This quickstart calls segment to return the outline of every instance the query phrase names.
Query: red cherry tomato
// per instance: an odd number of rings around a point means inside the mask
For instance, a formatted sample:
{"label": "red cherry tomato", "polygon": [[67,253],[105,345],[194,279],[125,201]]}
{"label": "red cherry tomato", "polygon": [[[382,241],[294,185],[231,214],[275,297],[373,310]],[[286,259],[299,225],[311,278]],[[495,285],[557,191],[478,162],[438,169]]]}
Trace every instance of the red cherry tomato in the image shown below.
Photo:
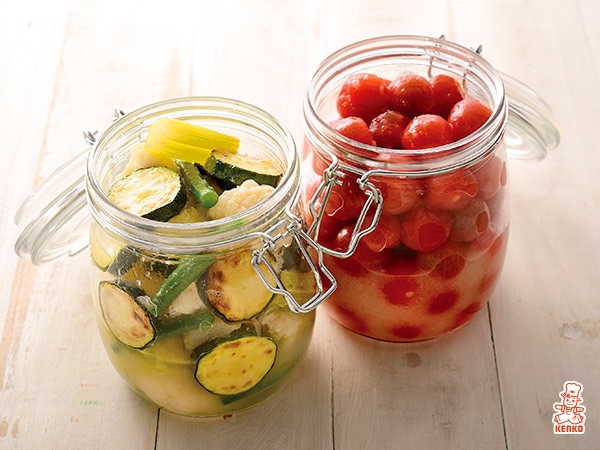
{"label": "red cherry tomato", "polygon": [[[361,276],[367,273],[367,269],[376,270],[380,269],[388,263],[392,256],[391,251],[388,250],[376,251],[371,250],[367,244],[361,240],[352,256],[345,258],[336,258],[336,264],[348,273],[357,276]],[[332,244],[332,249],[340,252],[344,252],[348,249],[353,232],[355,228],[355,224],[348,224],[340,229]]]}
{"label": "red cherry tomato", "polygon": [[374,117],[388,109],[388,101],[389,97],[388,88],[389,80],[384,79],[373,74],[363,73],[351,75],[346,79],[338,95],[336,104],[338,112],[341,117],[357,116],[369,123]]}
{"label": "red cherry tomato", "polygon": [[[330,248],[332,242],[339,232],[342,227],[346,225],[346,222],[337,219],[326,214],[323,214],[319,225],[317,239],[318,243]],[[307,212],[304,216],[307,226],[310,227],[313,223],[314,219],[311,213]],[[321,199],[316,200],[315,209],[318,214],[321,209]]]}
{"label": "red cherry tomato", "polygon": [[450,173],[432,177],[428,179],[425,184],[424,203],[429,207],[447,210],[458,210],[466,207],[471,200],[477,195],[479,187],[476,177],[467,169],[463,169]]}
{"label": "red cherry tomato", "polygon": [[436,210],[417,205],[403,216],[401,225],[402,231],[402,240],[405,245],[411,249],[418,251],[427,251],[435,249],[444,243],[450,235],[452,221],[452,217],[447,211]]}
{"label": "red cherry tomato", "polygon": [[431,273],[431,275],[445,280],[453,279],[461,273],[466,264],[466,257],[463,247],[459,244],[449,239],[445,243],[433,250],[424,252],[417,253],[416,259],[418,267]]}
{"label": "red cherry tomato", "polygon": [[456,212],[454,216],[450,237],[456,241],[467,242],[476,239],[483,234],[488,227],[490,220],[490,215],[488,206],[484,201],[478,198],[474,198],[466,207]]}
{"label": "red cherry tomato", "polygon": [[434,104],[434,95],[433,90],[427,79],[422,76],[414,74],[405,74],[398,77],[391,82],[388,87],[390,103],[390,108],[411,117],[429,113]]}
{"label": "red cherry tomato", "polygon": [[447,121],[439,116],[431,114],[426,114],[414,117],[404,131],[401,138],[402,148],[411,150],[432,148],[445,145],[452,143],[454,139],[452,129]]}
{"label": "red cherry tomato", "polygon": [[[362,237],[362,241],[374,252],[379,252],[397,246],[401,241],[401,222],[399,216],[395,215],[391,215],[381,214],[378,222],[374,230]],[[373,219],[373,214],[368,214],[365,219],[365,220],[363,229],[370,225]]]}
{"label": "red cherry tomato", "polygon": [[434,98],[434,105],[430,113],[436,114],[444,118],[447,118],[453,106],[458,102],[464,99],[466,95],[458,80],[448,75],[441,74],[435,76],[429,80],[433,90]]}
{"label": "red cherry tomato", "polygon": [[407,277],[398,276],[385,283],[381,289],[386,299],[386,301],[393,305],[406,306],[412,305],[418,300],[420,287],[419,283],[415,277],[405,276]]}
{"label": "red cherry tomato", "polygon": [[401,138],[404,130],[412,118],[392,110],[387,110],[373,119],[369,125],[369,129],[378,147],[394,149],[401,149]]}
{"label": "red cherry tomato", "polygon": [[457,291],[451,290],[442,292],[432,297],[429,302],[428,308],[428,312],[432,315],[438,315],[443,313],[449,310],[455,306],[459,299],[459,294]]}
{"label": "red cherry tomato", "polygon": [[455,141],[461,139],[471,134],[481,127],[490,117],[492,113],[491,109],[479,100],[475,98],[467,98],[455,104],[448,116],[448,122],[452,129]]}
{"label": "red cherry tomato", "polygon": [[347,174],[341,180],[342,184],[334,186],[330,196],[325,207],[326,214],[338,220],[345,220],[357,218],[362,210],[367,199],[367,195],[359,186],[357,182],[357,178],[351,175]]}
{"label": "red cherry tomato", "polygon": [[376,146],[376,143],[366,122],[362,118],[355,116],[350,116],[337,119],[330,123],[330,126],[339,133],[348,138],[364,144]]}
{"label": "red cherry tomato", "polygon": [[494,196],[500,189],[506,185],[507,181],[507,176],[506,163],[495,155],[477,167],[473,172],[478,181],[479,187],[479,191],[478,196],[488,199]]}
{"label": "red cherry tomato", "polygon": [[422,193],[421,181],[416,179],[407,179],[384,177],[373,177],[372,182],[381,192],[383,199],[383,213],[391,215],[404,213],[408,211],[416,205],[421,197]]}

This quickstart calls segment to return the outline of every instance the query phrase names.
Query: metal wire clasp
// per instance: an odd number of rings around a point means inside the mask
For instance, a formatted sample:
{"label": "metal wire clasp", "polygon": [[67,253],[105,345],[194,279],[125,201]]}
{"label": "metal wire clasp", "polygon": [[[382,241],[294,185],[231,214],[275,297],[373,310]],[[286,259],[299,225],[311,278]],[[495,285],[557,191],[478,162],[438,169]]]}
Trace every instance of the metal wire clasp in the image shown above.
{"label": "metal wire clasp", "polygon": [[[255,270],[267,288],[273,293],[282,295],[293,312],[304,313],[311,311],[332,294],[337,288],[337,282],[334,277],[324,264],[322,248],[303,231],[301,219],[288,212],[291,220],[279,222],[262,235],[264,245],[259,249],[253,251],[252,264]],[[302,255],[310,267],[316,283],[316,293],[306,301],[301,304],[285,286],[276,268],[266,255],[275,251],[277,241],[291,238],[295,240]],[[275,282],[275,286],[271,284],[265,273],[259,266],[265,265],[267,272]],[[330,281],[331,285],[326,291],[323,281],[323,275]],[[275,233],[285,225],[285,232],[271,236],[271,233]],[[312,255],[316,255],[315,260]]]}
{"label": "metal wire clasp", "polygon": [[[347,258],[353,254],[361,238],[374,230],[379,222],[383,206],[383,198],[380,190],[372,183],[368,179],[372,172],[364,172],[356,181],[361,191],[365,194],[366,198],[365,203],[358,217],[347,248],[343,251],[335,250],[321,246],[324,252],[332,256],[340,258]],[[309,203],[309,211],[313,220],[307,232],[315,241],[318,239],[319,230],[326,207],[334,187],[341,184],[340,178],[345,177],[345,173],[341,170],[352,170],[348,167],[342,166],[334,155],[330,155],[333,161],[323,174],[323,179]],[[373,205],[375,208],[373,217],[369,225],[363,228],[364,223]],[[320,207],[316,206],[320,203]]]}

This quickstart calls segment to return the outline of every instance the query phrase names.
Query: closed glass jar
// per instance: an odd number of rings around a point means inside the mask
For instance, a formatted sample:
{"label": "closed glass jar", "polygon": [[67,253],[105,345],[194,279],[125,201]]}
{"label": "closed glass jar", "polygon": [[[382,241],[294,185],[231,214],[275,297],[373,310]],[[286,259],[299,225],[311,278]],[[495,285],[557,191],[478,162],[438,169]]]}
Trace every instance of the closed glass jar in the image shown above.
{"label": "closed glass jar", "polygon": [[[486,304],[498,281],[505,259],[509,230],[507,155],[505,140],[509,111],[503,80],[498,72],[476,52],[442,39],[413,36],[388,36],[355,43],[329,56],[318,68],[309,84],[303,106],[305,137],[301,152],[303,179],[302,193],[303,207],[314,237],[324,248],[326,264],[338,282],[338,289],[321,305],[336,321],[354,332],[381,340],[401,342],[434,338],[463,326]],[[467,96],[479,99],[493,111],[483,126],[465,138],[440,147],[414,150],[381,148],[351,140],[333,129],[331,123],[340,117],[336,104],[341,88],[350,75],[362,73],[374,74],[389,81],[409,72],[429,79],[440,74],[449,75],[458,81]],[[518,156],[531,158],[533,147],[528,151],[518,148]],[[527,121],[521,121],[522,129],[529,130]]]}
{"label": "closed glass jar", "polygon": [[[93,143],[91,150],[69,162],[20,209],[20,220],[42,202],[48,202],[48,192],[60,192],[64,178],[73,177],[84,160],[86,175],[53,200],[52,218],[37,217],[26,228],[16,247],[19,254],[31,254],[35,263],[49,262],[88,245],[77,235],[84,231],[89,237],[93,306],[105,351],[119,374],[138,394],[162,408],[181,415],[201,417],[227,415],[253,406],[272,396],[301,361],[310,343],[315,319],[314,308],[291,311],[286,296],[276,291],[278,286],[300,303],[314,296],[315,275],[289,228],[295,224],[299,186],[299,161],[292,136],[278,120],[254,106],[225,98],[191,97],[158,102],[117,118]],[[229,198],[229,213],[216,215],[194,202],[189,188],[185,189],[187,198],[181,212],[167,221],[152,220],[118,207],[108,195],[116,181],[147,166],[171,165],[175,162],[148,160],[141,151],[150,126],[163,118],[176,119],[239,138],[239,152],[280,168],[279,182],[266,194],[248,190]],[[227,194],[241,188],[228,188],[219,196],[219,206]],[[246,202],[254,195],[260,195],[261,201]]]}

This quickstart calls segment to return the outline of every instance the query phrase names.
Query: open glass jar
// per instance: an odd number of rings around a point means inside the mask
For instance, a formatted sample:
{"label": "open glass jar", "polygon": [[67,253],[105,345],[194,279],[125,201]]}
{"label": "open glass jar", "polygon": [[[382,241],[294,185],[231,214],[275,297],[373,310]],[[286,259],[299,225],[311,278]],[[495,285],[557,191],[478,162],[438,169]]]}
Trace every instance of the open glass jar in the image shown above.
{"label": "open glass jar", "polygon": [[[390,341],[415,341],[433,338],[456,329],[467,322],[485,305],[498,281],[505,258],[509,227],[507,160],[507,143],[515,145],[508,150],[518,158],[540,159],[559,142],[559,134],[548,115],[547,107],[534,93],[510,78],[501,76],[479,53],[442,39],[413,36],[386,36],[355,43],[336,52],[322,62],[309,84],[303,106],[305,140],[301,154],[303,179],[302,198],[310,233],[325,250],[325,262],[340,286],[321,306],[339,323],[353,331],[373,338]],[[330,124],[341,116],[336,101],[347,78],[356,74],[372,74],[389,81],[407,73],[419,75],[429,80],[442,73],[457,80],[467,97],[478,98],[491,109],[491,115],[485,124],[468,136],[442,146],[420,149],[384,148],[358,142],[336,131]],[[508,90],[514,94],[506,101]]]}
{"label": "open glass jar", "polygon": [[[251,105],[222,98],[193,97],[170,100],[145,107],[126,115],[120,115],[93,143],[91,150],[75,158],[44,184],[21,208],[16,221],[27,224],[16,246],[17,254],[30,254],[35,263],[47,263],[87,246],[89,236],[94,310],[105,350],[117,371],[137,393],[166,410],[188,416],[213,416],[230,414],[255,405],[271,396],[300,362],[309,346],[315,318],[314,308],[323,294],[321,277],[309,255],[297,215],[300,180],[299,163],[293,138],[284,126],[271,115]],[[176,119],[239,138],[239,152],[259,160],[267,160],[280,169],[280,180],[268,194],[245,208],[234,208],[258,192],[247,190],[239,197],[229,197],[231,212],[217,217],[188,198],[182,211],[167,221],[152,220],[122,209],[109,196],[110,187],[130,173],[133,156],[144,143],[151,125],[164,118]],[[72,184],[64,182],[64,174],[74,177],[85,162],[85,176]],[[152,163],[136,161],[136,170]],[[39,209],[40,202],[50,206]],[[31,217],[32,211],[43,211]],[[222,193],[218,205],[225,199]]]}

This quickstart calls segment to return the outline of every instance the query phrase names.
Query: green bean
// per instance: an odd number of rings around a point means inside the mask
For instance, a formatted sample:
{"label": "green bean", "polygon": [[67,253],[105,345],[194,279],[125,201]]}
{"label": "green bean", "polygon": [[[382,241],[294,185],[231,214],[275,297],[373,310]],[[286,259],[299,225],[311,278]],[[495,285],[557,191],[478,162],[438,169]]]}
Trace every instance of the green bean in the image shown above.
{"label": "green bean", "polygon": [[176,160],[176,163],[184,179],[191,191],[202,207],[209,208],[215,205],[218,200],[218,193],[213,188],[205,179],[201,177],[199,172],[194,164],[186,161]]}
{"label": "green bean", "polygon": [[191,283],[195,282],[202,273],[214,262],[213,259],[204,255],[198,255],[186,258],[167,278],[152,297],[147,300],[147,304],[144,305],[149,312],[155,317],[178,297]]}

